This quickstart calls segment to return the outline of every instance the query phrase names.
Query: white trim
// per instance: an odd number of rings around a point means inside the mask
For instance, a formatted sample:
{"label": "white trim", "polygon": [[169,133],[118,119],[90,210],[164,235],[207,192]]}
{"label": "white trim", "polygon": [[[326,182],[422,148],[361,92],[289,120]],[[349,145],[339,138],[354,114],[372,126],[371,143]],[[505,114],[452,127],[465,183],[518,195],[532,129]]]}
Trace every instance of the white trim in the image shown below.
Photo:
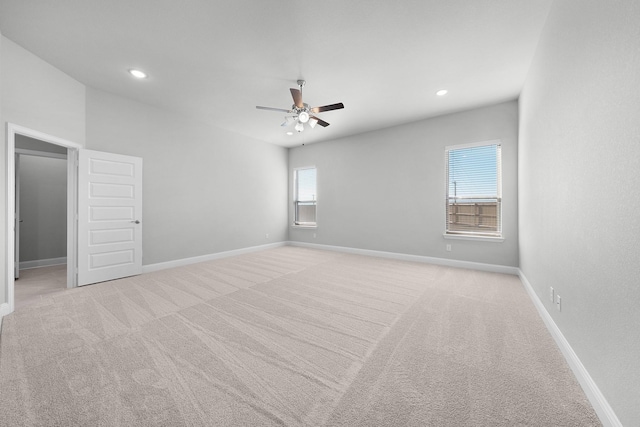
{"label": "white trim", "polygon": [[10,314],[9,305],[8,303],[3,303],[1,304],[0,305],[0,327],[1,329],[1,325],[2,317],[3,317],[8,314]]}
{"label": "white trim", "polygon": [[75,267],[76,261],[75,250],[77,239],[77,233],[75,220],[77,187],[76,176],[73,160],[77,151],[83,147],[79,144],[72,142],[15,124],[7,122],[6,127],[6,212],[6,249],[5,253],[6,277],[6,296],[9,312],[13,312],[15,307],[14,286],[15,288],[14,268],[9,268],[14,265],[15,245],[15,138],[17,134],[65,147],[68,149],[67,174],[67,256],[71,264],[67,272],[67,279],[68,287],[75,287]]}
{"label": "white trim", "polygon": [[558,346],[602,423],[606,427],[622,427],[622,424],[604,396],[558,327],[522,271],[518,268],[518,275],[548,330]]}
{"label": "white trim", "polygon": [[6,278],[5,291],[6,301],[9,307],[9,313],[13,312],[14,305],[15,257],[15,161],[15,133],[12,129],[12,125],[7,123],[6,162],[6,181],[7,185],[6,192],[6,227],[5,231],[6,239]]}
{"label": "white trim", "polygon": [[480,236],[469,235],[461,234],[446,234],[447,233],[443,234],[444,239],[459,240],[481,241],[495,243],[499,243],[504,242],[505,239],[502,237]]}
{"label": "white trim", "polygon": [[495,145],[501,145],[501,139],[496,139],[492,140],[483,141],[468,143],[458,144],[445,146],[445,151],[450,151],[456,149],[474,148],[475,147]]}
{"label": "white trim", "polygon": [[37,268],[42,267],[49,266],[67,264],[67,257],[58,257],[60,258],[55,258],[36,260],[24,261],[19,263],[20,270]]}
{"label": "white trim", "polygon": [[0,335],[2,331],[3,316],[10,314],[11,312],[9,308],[9,304],[7,303],[4,303],[0,304]]}
{"label": "white trim", "polygon": [[[496,146],[496,181],[497,187],[496,191],[497,201],[497,217],[500,235],[492,238],[497,239],[503,239],[502,196],[502,161],[501,148],[502,144],[500,139],[484,141],[463,144],[451,145],[445,147],[445,175],[444,179],[445,189],[445,232],[444,234],[445,238],[450,238],[446,236],[458,234],[454,232],[449,235],[449,206],[450,194],[449,181],[450,175],[449,166],[451,161],[450,152],[465,149],[480,147],[485,147]],[[473,196],[461,197],[456,196],[455,200],[460,200],[473,199]],[[473,237],[470,232],[467,236]],[[489,235],[485,237],[491,238]]]}
{"label": "white trim", "polygon": [[509,266],[482,263],[449,259],[390,252],[327,245],[292,241],[286,243],[291,246],[302,247],[361,255],[370,256],[415,262],[427,263],[452,267],[478,270],[505,274],[518,275],[518,268]]}
{"label": "white trim", "polygon": [[[293,184],[292,201],[293,199],[292,208],[292,214],[294,221],[291,226],[295,228],[317,228],[318,220],[318,167],[314,165],[312,166],[297,167],[292,169],[293,173]],[[316,185],[314,199],[315,203],[316,210],[315,215],[315,224],[296,224],[295,220],[296,218],[296,204],[298,197],[298,171],[303,170],[307,170],[309,169],[314,169],[316,172],[316,180],[315,185]]]}
{"label": "white trim", "polygon": [[78,159],[80,149],[68,149],[67,168],[67,288],[78,287],[78,277],[77,273],[78,259],[77,255],[78,239]]}
{"label": "white trim", "polygon": [[[82,145],[57,137],[48,134],[11,123],[7,122],[8,130],[12,131],[14,135],[18,134],[43,141],[49,143],[56,145],[62,146],[68,148],[73,148],[78,149],[83,148]],[[14,148],[15,146],[15,140],[14,142]]]}
{"label": "white trim", "polygon": [[245,254],[279,247],[286,246],[286,241],[250,247],[227,251],[205,255],[182,259],[153,264],[142,266],[142,272],[143,274],[166,269],[179,267],[193,264],[203,262],[225,258],[233,256]]}

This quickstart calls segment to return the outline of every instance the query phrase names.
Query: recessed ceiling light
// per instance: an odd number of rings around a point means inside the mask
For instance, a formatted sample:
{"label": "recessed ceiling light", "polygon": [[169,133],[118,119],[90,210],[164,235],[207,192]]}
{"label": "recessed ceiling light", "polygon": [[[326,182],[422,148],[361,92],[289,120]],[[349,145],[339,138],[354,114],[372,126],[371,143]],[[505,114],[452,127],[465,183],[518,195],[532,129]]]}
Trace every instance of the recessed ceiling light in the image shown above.
{"label": "recessed ceiling light", "polygon": [[293,135],[293,132],[289,131],[285,133],[290,136]]}
{"label": "recessed ceiling light", "polygon": [[436,92],[437,97],[438,96],[443,96],[447,94],[449,90],[443,89]]}
{"label": "recessed ceiling light", "polygon": [[147,74],[142,71],[135,69],[130,69],[128,70],[130,74],[139,79],[144,79],[148,77]]}

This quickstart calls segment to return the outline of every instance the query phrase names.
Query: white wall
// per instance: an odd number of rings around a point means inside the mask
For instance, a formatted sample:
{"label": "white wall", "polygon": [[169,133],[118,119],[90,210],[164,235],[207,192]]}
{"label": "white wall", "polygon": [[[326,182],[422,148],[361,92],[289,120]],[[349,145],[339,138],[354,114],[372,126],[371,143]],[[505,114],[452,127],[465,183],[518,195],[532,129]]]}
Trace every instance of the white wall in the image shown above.
{"label": "white wall", "polygon": [[[19,46],[5,37],[1,37],[0,50],[0,107],[2,114],[2,146],[6,147],[6,122],[13,123],[80,144],[85,142],[85,86],[60,71]],[[0,154],[0,162],[3,171],[0,178],[0,222],[6,224],[6,171],[4,166],[6,162],[6,149],[1,149]],[[6,301],[6,262],[0,262],[1,303]],[[2,241],[6,242],[6,228],[3,224],[0,230]],[[0,258],[6,260],[6,248],[3,244],[0,250]]]}
{"label": "white wall", "polygon": [[206,125],[173,113],[92,89],[87,89],[87,148],[143,157],[143,264],[148,265],[287,240],[287,149],[279,147]]}
{"label": "white wall", "polygon": [[45,260],[57,258],[63,258],[67,256],[66,238],[67,228],[66,204],[67,188],[67,163],[66,159],[21,155],[19,171],[20,183],[20,218],[22,222],[20,228],[20,262]]}
{"label": "white wall", "polygon": [[2,64],[1,75],[3,120],[83,145],[85,141],[85,86],[3,36],[1,48]]}
{"label": "white wall", "polygon": [[[519,194],[520,198],[520,262],[522,270],[551,315],[623,424],[628,427],[640,425],[640,168],[640,1],[565,0],[554,2],[520,100]],[[563,301],[562,312],[557,312],[547,298],[549,286],[553,286]]]}
{"label": "white wall", "polygon": [[[510,266],[518,266],[517,191],[517,146],[518,118],[517,101],[510,101],[496,105],[438,117],[418,122],[323,143],[307,145],[289,149],[289,178],[292,179],[294,168],[315,165],[318,169],[318,185],[317,229],[290,228],[290,240],[331,245]],[[443,237],[445,221],[445,171],[444,148],[449,145],[485,141],[502,139],[503,171],[503,226],[504,242],[448,240]],[[289,224],[293,224],[292,182],[289,187]],[[452,252],[445,251],[447,243],[452,245]]]}

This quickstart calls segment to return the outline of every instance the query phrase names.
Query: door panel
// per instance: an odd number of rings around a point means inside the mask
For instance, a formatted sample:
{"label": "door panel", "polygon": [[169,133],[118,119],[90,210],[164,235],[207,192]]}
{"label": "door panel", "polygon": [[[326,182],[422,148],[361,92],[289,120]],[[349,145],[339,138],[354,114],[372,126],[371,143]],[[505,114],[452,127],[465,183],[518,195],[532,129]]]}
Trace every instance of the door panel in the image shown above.
{"label": "door panel", "polygon": [[105,244],[133,242],[134,240],[134,230],[130,228],[115,228],[117,229],[97,230],[91,230],[89,236],[89,245],[94,246]]}
{"label": "door panel", "polygon": [[140,274],[142,270],[142,164],[141,158],[81,149],[79,153],[78,234],[78,285],[83,285]]}

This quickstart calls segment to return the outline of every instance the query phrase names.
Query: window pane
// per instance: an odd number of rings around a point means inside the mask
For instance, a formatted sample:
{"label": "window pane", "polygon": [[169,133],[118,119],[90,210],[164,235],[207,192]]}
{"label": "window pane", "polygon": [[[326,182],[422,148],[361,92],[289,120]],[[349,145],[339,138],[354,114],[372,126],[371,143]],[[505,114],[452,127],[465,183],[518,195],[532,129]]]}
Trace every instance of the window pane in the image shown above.
{"label": "window pane", "polygon": [[297,208],[297,215],[296,224],[308,224],[315,223],[316,219],[316,207],[315,202],[298,202],[296,206]]}
{"label": "window pane", "polygon": [[295,198],[294,202],[295,212],[295,225],[316,225],[316,168],[307,168],[305,169],[297,169],[295,172]]}
{"label": "window pane", "polygon": [[446,152],[447,169],[446,232],[452,234],[461,234],[495,236],[501,236],[501,200],[500,187],[501,147],[497,144],[449,149]]}
{"label": "window pane", "polygon": [[311,201],[316,200],[316,168],[311,168],[309,169],[303,169],[297,170],[297,201]]}
{"label": "window pane", "polygon": [[470,199],[488,197],[497,197],[497,145],[484,146],[449,150],[449,197],[461,197]]}

